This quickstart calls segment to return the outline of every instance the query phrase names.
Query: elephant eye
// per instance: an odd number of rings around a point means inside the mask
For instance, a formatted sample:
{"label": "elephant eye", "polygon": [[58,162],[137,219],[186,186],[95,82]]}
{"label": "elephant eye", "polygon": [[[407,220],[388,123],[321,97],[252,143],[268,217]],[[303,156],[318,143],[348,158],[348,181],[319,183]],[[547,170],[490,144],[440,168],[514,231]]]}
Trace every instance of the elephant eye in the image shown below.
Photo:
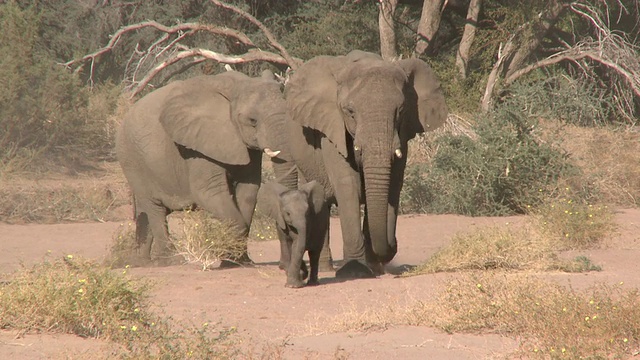
{"label": "elephant eye", "polygon": [[254,118],[249,118],[249,121],[250,125],[255,127],[257,123],[257,120]]}

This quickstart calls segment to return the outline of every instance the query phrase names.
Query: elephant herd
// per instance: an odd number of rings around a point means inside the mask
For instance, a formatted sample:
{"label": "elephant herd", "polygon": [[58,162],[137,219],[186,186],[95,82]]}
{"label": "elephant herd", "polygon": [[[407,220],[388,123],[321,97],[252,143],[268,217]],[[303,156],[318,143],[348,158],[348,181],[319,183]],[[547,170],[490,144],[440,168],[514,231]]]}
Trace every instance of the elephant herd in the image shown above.
{"label": "elephant herd", "polygon": [[[336,277],[345,278],[373,277],[383,271],[383,265],[392,260],[397,251],[396,226],[400,193],[407,156],[407,142],[417,134],[434,129],[444,123],[448,112],[439,81],[427,63],[417,59],[386,61],[377,55],[361,51],[353,51],[345,56],[319,56],[306,62],[293,73],[282,92],[280,84],[266,71],[261,78],[252,78],[238,72],[199,76],[187,80],[175,81],[150,93],[135,103],[122,121],[116,140],[116,154],[133,193],[136,219],[137,256],[144,261],[152,261],[152,243],[154,248],[154,261],[161,262],[169,257],[167,216],[170,212],[196,206],[209,212],[215,217],[233,224],[239,236],[246,237],[250,228],[261,182],[262,152],[270,157],[278,184],[267,184],[271,196],[281,245],[280,267],[287,271],[287,287],[301,287],[308,274],[308,284],[317,284],[318,269],[333,269],[328,244],[329,206],[338,205],[343,243],[343,264],[336,272]],[[310,273],[301,259],[306,249],[309,253]],[[242,263],[251,261],[246,251],[243,257],[231,260]],[[297,187],[299,175],[309,182]],[[361,204],[364,204],[364,219],[361,218]]]}

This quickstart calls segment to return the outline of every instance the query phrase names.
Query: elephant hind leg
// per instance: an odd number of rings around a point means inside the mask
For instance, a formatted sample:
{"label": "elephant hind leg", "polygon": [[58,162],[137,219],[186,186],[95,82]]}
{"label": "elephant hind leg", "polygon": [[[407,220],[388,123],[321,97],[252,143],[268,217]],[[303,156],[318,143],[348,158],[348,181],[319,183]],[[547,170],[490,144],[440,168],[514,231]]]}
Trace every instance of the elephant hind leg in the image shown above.
{"label": "elephant hind leg", "polygon": [[167,221],[168,209],[163,205],[154,202],[148,199],[136,201],[136,229],[137,251],[139,258],[144,261],[149,261],[153,258],[151,257],[152,249],[155,243],[156,255],[159,265],[170,265],[170,259],[173,255],[169,245],[169,237]]}

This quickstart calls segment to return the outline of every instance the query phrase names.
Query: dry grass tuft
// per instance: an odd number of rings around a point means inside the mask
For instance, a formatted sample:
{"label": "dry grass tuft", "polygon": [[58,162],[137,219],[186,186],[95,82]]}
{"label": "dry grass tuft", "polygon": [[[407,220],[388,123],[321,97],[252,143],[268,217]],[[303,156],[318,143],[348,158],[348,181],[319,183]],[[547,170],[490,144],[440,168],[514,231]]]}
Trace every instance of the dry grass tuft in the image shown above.
{"label": "dry grass tuft", "polygon": [[207,270],[214,264],[222,260],[233,261],[241,257],[247,251],[247,246],[246,239],[239,237],[236,229],[227,222],[222,222],[214,218],[205,211],[194,211],[186,210],[181,220],[183,234],[179,237],[170,237],[170,241],[176,253],[183,256],[187,262],[201,265],[203,270]]}
{"label": "dry grass tuft", "polygon": [[63,258],[45,262],[14,273],[8,282],[0,287],[0,328],[17,330],[25,332],[65,333],[111,341],[122,346],[115,348],[108,358],[135,359],[222,359],[237,358],[240,351],[232,336],[236,329],[220,330],[206,323],[196,326],[175,328],[170,322],[150,310],[149,295],[151,284],[131,278],[126,269],[114,271],[99,266],[91,261],[68,254]]}
{"label": "dry grass tuft", "polygon": [[558,261],[553,251],[551,244],[542,237],[529,226],[518,227],[506,226],[493,226],[482,228],[470,233],[465,233],[454,236],[450,245],[443,248],[435,254],[425,263],[417,267],[406,275],[411,275],[440,272],[451,272],[469,270],[478,270],[501,269],[507,270],[546,269]]}
{"label": "dry grass tuft", "polygon": [[0,204],[0,222],[15,223],[50,223],[96,221],[117,221],[131,215],[129,211],[125,214],[118,210],[122,207],[130,203],[131,199],[128,186],[117,164],[112,164],[102,169],[100,174],[77,176],[64,176],[53,174],[48,179],[36,180],[26,180],[18,178],[12,178],[6,181],[0,181],[0,196],[3,200]]}
{"label": "dry grass tuft", "polygon": [[599,246],[605,238],[615,231],[616,227],[612,213],[607,205],[593,204],[573,199],[570,192],[570,188],[565,188],[564,193],[557,197],[548,201],[531,211],[535,222],[540,229],[553,243],[556,250],[584,249],[593,248]]}
{"label": "dry grass tuft", "polygon": [[640,346],[640,295],[637,289],[625,290],[620,284],[614,285],[598,284],[582,292],[533,277],[524,275],[484,273],[474,273],[449,282],[437,301],[414,309],[431,315],[432,325],[448,332],[495,332],[515,337],[521,340],[520,350],[523,356],[546,358],[625,358],[634,354]]}
{"label": "dry grass tuft", "polygon": [[257,211],[255,212],[253,219],[251,229],[249,234],[249,238],[258,241],[262,241],[279,240],[278,236],[276,222],[271,218]]}
{"label": "dry grass tuft", "polygon": [[562,128],[563,146],[584,172],[584,181],[593,185],[600,201],[611,205],[624,206],[638,206],[640,202],[640,133],[637,128],[615,128],[601,127],[589,128],[567,125]]}

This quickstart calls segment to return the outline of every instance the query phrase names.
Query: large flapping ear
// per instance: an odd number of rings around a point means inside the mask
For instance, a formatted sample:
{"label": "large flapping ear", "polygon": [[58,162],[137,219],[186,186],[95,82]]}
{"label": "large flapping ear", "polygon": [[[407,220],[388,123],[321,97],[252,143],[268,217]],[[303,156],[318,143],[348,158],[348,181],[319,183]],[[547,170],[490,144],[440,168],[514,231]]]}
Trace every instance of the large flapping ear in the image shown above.
{"label": "large flapping ear", "polygon": [[345,57],[318,56],[303,64],[291,77],[285,89],[288,117],[302,126],[320,131],[335,145],[342,156],[347,157],[346,132],[342,111],[337,102],[338,84],[334,75],[344,66]]}
{"label": "large flapping ear", "polygon": [[397,61],[397,64],[403,68],[409,78],[409,82],[415,92],[415,105],[411,104],[414,108],[409,110],[409,117],[414,121],[408,121],[411,125],[412,137],[417,133],[434,130],[444,124],[448,114],[448,110],[440,83],[432,69],[423,61],[413,58]]}
{"label": "large flapping ear", "polygon": [[168,85],[172,87],[160,116],[160,122],[171,139],[175,142],[188,148],[198,151],[208,157],[220,162],[233,165],[243,165],[248,164],[250,160],[247,147],[232,121],[230,107],[230,99],[233,95],[235,81],[243,81],[247,76],[237,72],[228,72],[218,75],[200,76]]}
{"label": "large flapping ear", "polygon": [[325,200],[325,193],[324,188],[321,184],[314,180],[313,180],[300,186],[300,190],[306,193],[309,197],[313,206],[314,213],[319,214],[323,209],[326,203]]}

